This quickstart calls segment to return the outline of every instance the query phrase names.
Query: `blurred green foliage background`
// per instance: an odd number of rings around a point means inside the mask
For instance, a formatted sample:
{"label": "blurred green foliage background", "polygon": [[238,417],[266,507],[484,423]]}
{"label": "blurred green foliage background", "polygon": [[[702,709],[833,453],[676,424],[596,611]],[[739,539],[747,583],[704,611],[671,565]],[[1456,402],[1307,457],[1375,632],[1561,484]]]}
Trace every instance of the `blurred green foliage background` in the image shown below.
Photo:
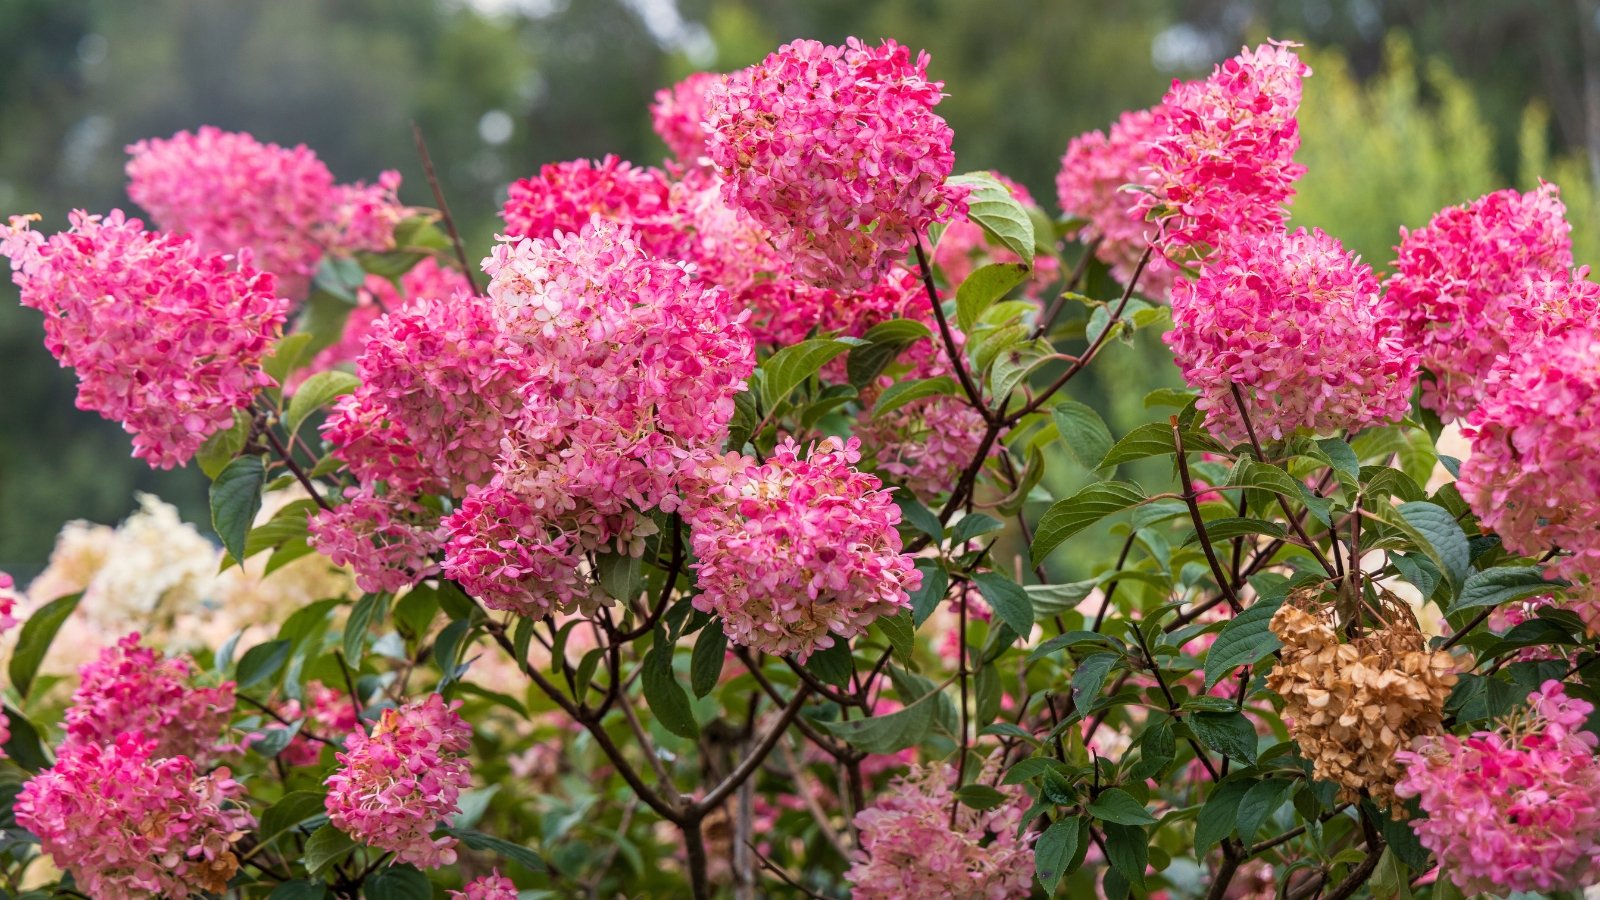
{"label": "blurred green foliage background", "polygon": [[[1600,259],[1600,224],[1593,186],[1600,112],[1597,1],[1504,3],[1493,0],[1203,0],[984,0],[279,0],[263,4],[207,0],[0,0],[0,214],[40,211],[49,231],[62,227],[68,209],[125,206],[122,147],[135,139],[211,124],[284,144],[307,143],[346,181],[396,167],[406,174],[404,200],[432,205],[411,145],[410,122],[420,123],[473,253],[488,248],[505,185],[545,162],[612,152],[644,164],[666,153],[650,132],[647,106],[655,90],[694,70],[740,68],[791,38],[891,37],[928,51],[950,97],[940,109],[956,129],[959,170],[998,168],[1024,183],[1051,209],[1056,162],[1072,135],[1105,125],[1124,109],[1153,104],[1173,77],[1197,77],[1241,46],[1271,36],[1304,41],[1312,69],[1302,114],[1304,178],[1294,205],[1296,223],[1324,227],[1383,270],[1401,225],[1420,226],[1439,208],[1505,185],[1529,188],[1541,177],[1559,183],[1571,213],[1580,263]],[[203,523],[205,478],[195,469],[155,473],[131,458],[119,427],[73,408],[74,382],[42,348],[36,314],[19,307],[8,279],[0,291],[0,567],[26,577],[43,564],[60,524],[75,517],[114,523],[132,509],[134,490],[155,491]],[[1143,335],[1134,349],[1107,355],[1074,395],[1100,408],[1118,433],[1146,417],[1142,396],[1157,380],[1174,378],[1153,335]]]}

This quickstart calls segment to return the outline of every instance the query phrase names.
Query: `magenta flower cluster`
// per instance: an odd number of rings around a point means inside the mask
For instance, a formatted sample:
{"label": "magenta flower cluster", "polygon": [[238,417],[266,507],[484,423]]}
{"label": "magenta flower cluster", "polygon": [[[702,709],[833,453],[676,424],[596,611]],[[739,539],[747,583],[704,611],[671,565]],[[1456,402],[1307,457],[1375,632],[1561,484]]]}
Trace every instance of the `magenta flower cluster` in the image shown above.
{"label": "magenta flower cluster", "polygon": [[98,900],[141,900],[148,897],[185,898],[222,892],[239,866],[231,846],[256,824],[250,813],[238,804],[244,790],[225,767],[204,773],[186,756],[162,757],[154,741],[126,732],[102,742],[71,742],[62,748],[54,765],[26,783],[14,804],[17,823],[38,837],[41,849],[74,875],[79,890]]}
{"label": "magenta flower cluster", "polygon": [[1403,230],[1393,274],[1386,282],[1386,304],[1403,323],[1407,342],[1420,348],[1423,366],[1433,377],[1423,381],[1422,403],[1447,421],[1465,418],[1481,398],[1485,378],[1497,356],[1507,351],[1513,310],[1528,303],[1531,280],[1564,279],[1573,265],[1569,224],[1554,184],[1524,194],[1511,190],[1496,191],[1464,206],[1445,208],[1424,227],[1408,232]]}
{"label": "magenta flower cluster", "polygon": [[1415,751],[1400,751],[1395,757],[1408,767],[1396,790],[1401,797],[1415,797],[1427,817],[1410,823],[1423,845],[1436,855],[1443,873],[1467,894],[1578,891],[1600,879],[1600,766],[1593,755],[1598,738],[1582,729],[1593,705],[1565,695],[1562,683],[1551,680],[1529,698],[1531,708],[1526,718],[1498,731],[1479,731],[1464,739],[1450,734],[1426,739]]}
{"label": "magenta flower cluster", "polygon": [[141,646],[139,633],[131,633],[100,652],[97,658],[80,669],[80,681],[64,718],[67,746],[107,745],[126,732],[151,743],[151,752],[158,757],[187,757],[204,766],[218,754],[235,705],[234,684],[228,681],[212,688],[197,684],[198,670],[187,657],[168,657],[157,649]]}
{"label": "magenta flower cluster", "polygon": [[824,286],[850,290],[870,285],[890,263],[905,256],[927,224],[949,221],[964,210],[964,195],[945,183],[953,168],[952,130],[932,109],[942,98],[942,83],[927,81],[927,53],[912,57],[910,50],[890,40],[872,48],[853,38],[842,48],[804,39],[787,44],[756,65],[728,76],[708,89],[708,155],[723,177],[724,198],[768,229],[796,275]]}
{"label": "magenta flower cluster", "polygon": [[779,445],[763,464],[747,459],[720,460],[705,468],[705,501],[688,516],[700,593],[694,597],[695,608],[718,615],[731,641],[774,654],[796,654],[801,658],[861,634],[874,619],[909,608],[908,592],[920,586],[921,574],[904,553],[897,529],[901,511],[877,478],[853,467],[860,460],[859,441],[828,438],[818,443],[805,458],[792,438]]}
{"label": "magenta flower cluster", "polygon": [[325,252],[382,251],[393,244],[393,228],[408,212],[394,196],[401,180],[397,172],[384,172],[376,184],[336,184],[327,166],[305,145],[287,148],[209,126],[163,139],[144,140],[128,147],[128,194],[163,231],[190,234],[203,251],[230,254],[249,248],[262,268],[275,274],[287,295],[302,298]]}
{"label": "magenta flower cluster", "polygon": [[544,165],[536,176],[519,180],[511,185],[502,212],[508,238],[549,239],[560,233],[578,233],[595,217],[632,227],[635,240],[649,253],[665,257],[676,256],[683,237],[675,225],[671,183],[666,174],[656,168],[636,166],[611,154],[598,161],[578,160]]}
{"label": "magenta flower cluster", "polygon": [[253,268],[246,253],[236,259],[203,251],[190,239],[146,231],[141,222],[115,211],[104,217],[73,212],[70,230],[46,238],[30,229],[28,219],[14,217],[9,231],[0,236],[0,255],[8,256],[23,304],[44,314],[45,344],[62,365],[75,369],[79,382],[77,405],[120,423],[133,437],[134,455],[161,469],[186,463],[209,435],[233,424],[235,411],[249,406],[256,391],[272,382],[261,370],[261,361],[280,332],[288,304],[275,293],[272,277]]}
{"label": "magenta flower cluster", "polygon": [[688,167],[698,167],[706,157],[708,106],[708,91],[727,76],[716,73],[700,72],[691,75],[674,85],[657,91],[650,109],[654,130],[674,155],[679,164]]}
{"label": "magenta flower cluster", "polygon": [[980,811],[958,803],[953,795],[954,771],[948,764],[926,768],[914,767],[908,775],[895,778],[884,793],[855,816],[854,823],[860,834],[860,847],[846,876],[856,900],[896,900],[909,897],[983,898],[987,900],[1005,900],[1030,896],[1034,867],[1033,834],[1017,834],[1031,798],[1017,785],[1001,788],[1006,800],[992,808]]}
{"label": "magenta flower cluster", "polygon": [[1299,230],[1292,234],[1267,234],[1227,243],[1203,268],[1198,279],[1177,281],[1172,297],[1173,328],[1165,337],[1187,382],[1200,390],[1199,404],[1212,428],[1237,441],[1248,436],[1233,391],[1237,387],[1259,439],[1282,438],[1303,429],[1323,433],[1392,421],[1407,415],[1417,367],[1418,352],[1402,341],[1397,321],[1381,305],[1373,272],[1325,232]]}
{"label": "magenta flower cluster", "polygon": [[448,891],[451,900],[516,900],[518,893],[514,883],[509,879],[499,874],[497,870],[488,875],[482,876],[465,885],[463,891]]}
{"label": "magenta flower cluster", "polygon": [[339,768],[328,777],[325,807],[331,823],[357,840],[395,855],[397,861],[427,869],[454,864],[456,840],[452,836],[431,836],[459,810],[458,797],[470,784],[469,765],[464,756],[470,745],[472,728],[456,713],[462,701],[447,703],[436,693],[424,699],[384,710],[370,736],[358,729],[347,737],[344,751],[337,754]]}

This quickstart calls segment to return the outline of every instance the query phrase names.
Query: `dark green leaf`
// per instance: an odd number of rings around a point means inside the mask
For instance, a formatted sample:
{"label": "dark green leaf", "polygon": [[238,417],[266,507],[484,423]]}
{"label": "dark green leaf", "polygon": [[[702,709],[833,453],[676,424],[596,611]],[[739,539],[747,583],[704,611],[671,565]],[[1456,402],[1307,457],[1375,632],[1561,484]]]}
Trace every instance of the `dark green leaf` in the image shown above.
{"label": "dark green leaf", "polygon": [[1451,608],[1451,613],[1464,609],[1494,605],[1547,593],[1565,586],[1563,582],[1546,580],[1539,566],[1493,568],[1475,573],[1467,578],[1458,600]]}
{"label": "dark green leaf", "polygon": [[263,844],[269,843],[307,820],[324,814],[326,796],[324,792],[301,790],[286,794],[263,813],[260,820],[259,840]]}
{"label": "dark green leaf", "polygon": [[1075,708],[1081,713],[1085,713],[1095,705],[1109,673],[1121,658],[1117,653],[1093,653],[1080,662],[1072,676],[1071,685],[1071,695]]}
{"label": "dark green leaf", "polygon": [[1104,821],[1130,826],[1152,824],[1157,821],[1140,802],[1127,792],[1119,788],[1108,788],[1100,793],[1088,806],[1088,812],[1096,818]]}
{"label": "dark green leaf", "polygon": [[269,895],[268,900],[322,900],[326,895],[326,885],[320,881],[300,880],[294,880],[281,883]]}
{"label": "dark green leaf", "polygon": [[497,854],[504,858],[518,863],[531,871],[538,872],[546,871],[547,867],[543,859],[530,848],[477,831],[463,828],[446,828],[445,832],[455,837],[470,849]]}
{"label": "dark green leaf", "polygon": [[642,687],[646,703],[664,727],[671,733],[691,740],[698,737],[699,731],[687,694],[675,676],[672,666],[672,645],[666,641],[664,632],[657,630],[655,642],[645,657],[642,667]]}
{"label": "dark green leaf", "polygon": [[874,625],[881,631],[891,647],[897,659],[904,663],[908,663],[914,650],[914,636],[915,628],[910,610],[906,610],[892,616],[882,616],[875,620]]}
{"label": "dark green leaf", "polygon": [[913,618],[914,625],[919,626],[935,611],[944,598],[949,586],[948,574],[936,560],[919,560],[916,565],[923,575],[919,589],[911,595]]}
{"label": "dark green leaf", "polygon": [[[1099,463],[1097,468],[1105,468],[1135,460],[1172,454],[1176,452],[1171,425],[1157,422],[1138,426],[1117,442]],[[1182,435],[1186,452],[1217,451],[1222,449],[1214,440],[1193,432],[1184,432]]]}
{"label": "dark green leaf", "polygon": [[804,664],[805,668],[823,682],[838,687],[843,687],[848,684],[852,670],[852,655],[848,642],[842,639],[835,639],[832,646],[817,650],[811,654]]}
{"label": "dark green leaf", "polygon": [[3,747],[7,758],[29,772],[36,772],[50,766],[52,761],[46,751],[39,731],[27,717],[13,707],[6,705],[4,711],[9,724],[10,734]]}
{"label": "dark green leaf", "polygon": [[204,442],[195,455],[195,460],[208,478],[214,479],[243,448],[247,440],[251,424],[251,418],[242,411],[236,410],[233,424],[228,428],[213,434]]}
{"label": "dark green leaf", "polygon": [[1037,876],[1047,895],[1053,895],[1062,877],[1068,873],[1077,852],[1080,826],[1078,818],[1058,820],[1041,834],[1035,846],[1035,864]]}
{"label": "dark green leaf", "polygon": [[1000,530],[1004,527],[1003,523],[992,517],[982,513],[968,513],[952,529],[950,539],[952,546],[961,547],[974,538]]}
{"label": "dark green leaf", "polygon": [[936,516],[907,491],[895,491],[894,498],[901,511],[902,520],[936,541],[941,541],[944,533],[944,526]]}
{"label": "dark green leaf", "polygon": [[265,479],[265,465],[262,457],[251,455],[236,458],[227,464],[213,482],[210,492],[210,503],[213,527],[234,560],[240,562],[244,560],[246,538],[261,507],[261,494]]}
{"label": "dark green leaf", "polygon": [[1228,484],[1261,488],[1292,499],[1300,499],[1302,483],[1277,466],[1260,462],[1250,457],[1246,456],[1240,458],[1230,475]]}
{"label": "dark green leaf", "polygon": [[702,628],[694,646],[691,657],[691,689],[696,697],[705,697],[717,684],[725,662],[727,639],[720,621],[714,619]]}
{"label": "dark green leaf", "polygon": [[1008,577],[997,572],[976,573],[973,578],[982,596],[997,616],[1021,637],[1031,633],[1034,622],[1032,603],[1024,590]]}
{"label": "dark green leaf", "polygon": [[338,370],[326,370],[312,375],[296,389],[289,402],[284,419],[284,427],[292,437],[309,416],[339,396],[351,393],[360,386],[360,381],[355,375]]}
{"label": "dark green leaf", "polygon": [[1135,505],[1147,499],[1143,489],[1134,483],[1113,481],[1090,484],[1072,496],[1055,503],[1040,518],[1032,546],[1032,561],[1037,565],[1052,551],[1072,536],[1107,516]]}
{"label": "dark green leaf", "polygon": [[287,661],[292,648],[292,642],[287,640],[276,640],[253,647],[242,656],[237,666],[235,678],[237,689],[242,690],[250,688],[274,677]]}
{"label": "dark green leaf", "polygon": [[626,553],[605,552],[596,554],[595,561],[600,583],[607,595],[626,604],[630,603],[637,598],[644,587],[641,557]]}
{"label": "dark green leaf", "polygon": [[362,886],[363,896],[369,900],[431,900],[433,893],[432,886],[425,875],[414,867],[402,864],[395,864],[381,868],[366,879]]}
{"label": "dark green leaf", "polygon": [[1281,642],[1269,629],[1270,621],[1284,601],[1286,594],[1273,597],[1262,597],[1229,621],[1214,641],[1205,658],[1205,688],[1208,692],[1216,683],[1239,666],[1253,664],[1281,647]]}
{"label": "dark green leaf", "polygon": [[1232,758],[1254,764],[1257,755],[1258,741],[1255,729],[1244,715],[1238,712],[1196,712],[1187,717],[1188,724],[1202,744],[1211,749]]}
{"label": "dark green leaf", "polygon": [[1197,816],[1194,842],[1196,854],[1202,856],[1212,847],[1233,832],[1238,818],[1238,810],[1244,798],[1255,782],[1250,779],[1237,778],[1221,782],[1212,793]]}
{"label": "dark green leaf", "polygon": [[991,809],[999,806],[1007,801],[1007,795],[990,786],[977,783],[971,783],[963,786],[957,790],[955,795],[961,803],[974,809],[983,810]]}
{"label": "dark green leaf", "polygon": [[1285,803],[1295,783],[1286,779],[1272,778],[1253,784],[1240,801],[1237,816],[1237,830],[1240,838],[1247,846],[1251,843],[1256,832],[1271,814]]}
{"label": "dark green leaf", "polygon": [[861,340],[850,338],[819,338],[805,341],[780,350],[762,364],[762,400],[765,408],[771,410],[786,399],[794,389],[821,369],[825,364],[854,346],[862,344]]}
{"label": "dark green leaf", "polygon": [[33,612],[23,624],[9,664],[9,674],[12,685],[19,695],[26,698],[39,668],[61,626],[77,607],[82,597],[81,592],[52,600]]}
{"label": "dark green leaf", "polygon": [[353,850],[356,844],[350,837],[330,824],[324,824],[307,839],[305,843],[303,861],[308,871],[313,875],[319,874]]}
{"label": "dark green leaf", "polygon": [[1052,410],[1052,417],[1065,444],[1075,460],[1083,467],[1093,469],[1098,467],[1114,445],[1111,433],[1100,415],[1092,408],[1082,403],[1068,399],[1060,402]]}
{"label": "dark green leaf", "polygon": [[973,271],[958,287],[956,297],[958,326],[965,333],[972,334],[982,313],[996,301],[1003,297],[1027,277],[1029,266],[1018,263],[997,263],[983,266]]}
{"label": "dark green leaf", "polygon": [[878,754],[892,754],[920,743],[927,735],[932,726],[940,694],[933,692],[895,712],[862,719],[817,723],[834,735],[869,753]]}
{"label": "dark green leaf", "polygon": [[381,621],[387,610],[390,595],[381,593],[363,595],[353,608],[345,625],[342,638],[342,650],[350,666],[359,667],[371,626],[375,621]]}
{"label": "dark green leaf", "polygon": [[1144,887],[1144,878],[1148,863],[1149,842],[1147,833],[1143,827],[1108,823],[1103,826],[1107,857],[1114,871],[1122,876],[1131,885],[1142,891]]}
{"label": "dark green leaf", "polygon": [[[1403,504],[1382,517],[1387,522],[1398,527],[1418,543],[1419,547],[1451,577],[1452,583],[1459,585],[1465,581],[1469,569],[1471,554],[1465,534],[1453,515],[1442,507],[1429,502],[1418,501]],[[1387,513],[1389,509],[1380,507]]]}

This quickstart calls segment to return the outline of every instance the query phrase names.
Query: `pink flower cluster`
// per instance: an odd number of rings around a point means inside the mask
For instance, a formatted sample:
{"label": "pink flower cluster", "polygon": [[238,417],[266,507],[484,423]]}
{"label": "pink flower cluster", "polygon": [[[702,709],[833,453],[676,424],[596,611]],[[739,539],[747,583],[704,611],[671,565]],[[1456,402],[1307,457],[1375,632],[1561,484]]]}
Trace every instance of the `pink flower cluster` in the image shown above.
{"label": "pink flower cluster", "polygon": [[666,257],[678,256],[682,237],[675,224],[668,176],[657,168],[641,168],[610,154],[599,161],[579,160],[544,165],[536,177],[522,179],[512,184],[502,212],[508,238],[549,239],[558,233],[573,234],[587,226],[594,217],[632,227],[636,241],[650,254]]}
{"label": "pink flower cluster", "polygon": [[706,155],[706,134],[705,125],[708,115],[707,91],[727,77],[718,73],[698,72],[670,87],[658,91],[650,108],[654,130],[675,156],[679,164],[689,167],[698,166]]}
{"label": "pink flower cluster", "polygon": [[[314,679],[304,685],[304,701],[287,701],[276,710],[283,718],[292,721],[304,718],[307,725],[318,737],[330,740],[354,731],[360,726],[354,705],[348,696]],[[278,756],[289,767],[314,766],[320,759],[323,742],[310,738],[303,733],[297,735]]]}
{"label": "pink flower cluster", "polygon": [[1237,441],[1247,436],[1231,388],[1236,384],[1249,405],[1250,420],[1259,438],[1281,438],[1302,429],[1324,433],[1394,420],[1406,416],[1417,368],[1417,351],[1401,341],[1396,321],[1381,307],[1373,271],[1324,232],[1299,230],[1292,234],[1274,233],[1231,239],[1206,265],[1196,281],[1181,280],[1174,286],[1172,308],[1174,328],[1165,335],[1187,382],[1201,391],[1199,404],[1213,429]]}
{"label": "pink flower cluster", "polygon": [[459,811],[458,796],[470,783],[469,765],[463,754],[470,748],[471,728],[457,713],[460,700],[447,705],[439,694],[430,694],[428,698],[385,710],[370,736],[357,729],[346,740],[346,750],[336,755],[340,766],[327,780],[328,793],[325,805],[331,824],[368,845],[396,854],[397,861],[425,868],[454,864],[456,840],[451,837],[432,838],[432,832]]}
{"label": "pink flower cluster", "polygon": [[1479,731],[1464,739],[1451,735],[1428,738],[1418,749],[1395,754],[1408,770],[1395,789],[1401,797],[1416,797],[1427,818],[1411,823],[1423,845],[1436,854],[1443,872],[1466,893],[1556,892],[1578,890],[1600,879],[1600,767],[1593,754],[1598,739],[1582,728],[1593,706],[1565,695],[1561,683],[1549,680],[1530,699],[1529,717],[1497,732]]}
{"label": "pink flower cluster", "polygon": [[402,311],[414,301],[425,299],[444,301],[471,290],[468,281],[460,271],[440,264],[432,257],[426,257],[400,277],[397,284],[382,276],[368,274],[363,288],[357,293],[357,304],[350,312],[338,341],[319,352],[310,364],[298,374],[302,377],[355,362],[365,349],[374,323],[386,313]]}
{"label": "pink flower cluster", "polygon": [[25,601],[25,596],[16,589],[14,579],[9,573],[0,572],[0,635],[19,624],[19,620],[15,616],[19,603]]}
{"label": "pink flower cluster", "polygon": [[518,893],[514,883],[494,870],[490,875],[482,876],[467,884],[462,891],[448,891],[451,900],[516,900]]}
{"label": "pink flower cluster", "polygon": [[399,492],[383,492],[369,484],[345,489],[345,502],[329,511],[319,511],[308,520],[309,543],[336,565],[352,568],[358,587],[367,592],[397,591],[439,572],[434,555],[442,544],[437,513]]}
{"label": "pink flower cluster", "polygon": [[222,893],[240,865],[231,847],[256,823],[248,811],[234,803],[244,792],[225,767],[202,774],[191,760],[182,756],[162,758],[153,742],[125,732],[109,743],[69,744],[61,749],[55,764],[27,782],[16,800],[16,822],[39,837],[41,850],[74,876],[78,889],[100,900],[136,900],[149,897],[181,898]]}
{"label": "pink flower cluster", "polygon": [[[1556,574],[1600,583],[1600,538],[1593,526],[1600,513],[1600,463],[1589,450],[1600,436],[1600,372],[1593,363],[1600,351],[1600,334],[1581,318],[1547,322],[1548,335],[1535,332],[1498,360],[1484,382],[1482,398],[1469,416],[1462,432],[1471,440],[1472,452],[1460,469],[1459,489],[1486,529],[1492,529],[1512,552],[1535,557],[1555,545],[1570,553],[1554,563]],[[1600,629],[1600,606],[1591,590],[1581,592],[1574,606],[1592,630]],[[1573,291],[1587,297],[1586,304],[1600,298],[1600,287],[1573,281]]]}
{"label": "pink flower cluster", "polygon": [[1465,417],[1480,399],[1484,379],[1496,357],[1508,349],[1509,318],[1515,308],[1527,302],[1530,280],[1563,279],[1573,264],[1570,231],[1555,185],[1546,184],[1525,194],[1510,190],[1496,191],[1467,205],[1443,209],[1424,227],[1408,232],[1402,229],[1393,275],[1386,282],[1386,303],[1403,323],[1407,342],[1420,347],[1423,365],[1434,377],[1423,384],[1422,403],[1448,421]]}
{"label": "pink flower cluster", "polygon": [[[1126,285],[1159,225],[1148,221],[1134,193],[1124,189],[1130,185],[1154,187],[1147,163],[1149,143],[1167,134],[1166,108],[1158,105],[1152,109],[1126,112],[1104,132],[1093,131],[1072,139],[1062,159],[1056,183],[1059,204],[1066,215],[1086,222],[1071,235],[1085,242],[1096,242],[1096,257],[1110,267],[1114,276]],[[1139,281],[1140,293],[1152,297],[1166,297],[1180,268],[1161,253],[1153,253]]]}
{"label": "pink flower cluster", "polygon": [[797,654],[800,658],[861,634],[874,619],[909,607],[908,593],[920,585],[921,574],[902,551],[897,526],[901,512],[877,478],[853,468],[860,459],[858,438],[845,443],[831,436],[814,446],[805,460],[792,438],[779,445],[764,464],[734,456],[705,466],[703,503],[688,516],[700,592],[692,601],[697,609],[718,614],[731,641],[774,654]]}
{"label": "pink flower cluster", "polygon": [[1292,51],[1293,44],[1274,42],[1248,50],[1218,66],[1204,82],[1176,82],[1161,103],[1166,125],[1163,134],[1149,138],[1145,184],[1151,189],[1137,196],[1137,209],[1166,219],[1156,245],[1173,260],[1193,251],[1201,255],[1230,241],[1229,235],[1276,232],[1284,228],[1285,206],[1304,167],[1292,161],[1300,142],[1297,117],[1303,79],[1311,71]]}
{"label": "pink flower cluster", "polygon": [[[1002,788],[1007,802],[984,812],[957,804],[952,793],[954,770],[946,764],[925,769],[914,767],[909,775],[894,779],[887,790],[853,820],[860,833],[860,848],[846,878],[853,886],[852,896],[858,900],[897,900],[904,897],[967,897],[1000,900],[1030,896],[1034,869],[1033,836],[1016,834],[1030,800],[1018,786]],[[955,822],[951,825],[951,808],[956,809]]]}
{"label": "pink flower cluster", "polygon": [[221,742],[235,706],[234,685],[230,681],[215,687],[196,686],[197,668],[185,657],[166,657],[161,651],[141,646],[139,633],[131,633],[100,652],[97,658],[80,669],[80,681],[65,716],[66,746],[109,744],[121,734],[132,734],[151,745],[153,755],[160,757],[187,756],[203,766],[222,750]]}
{"label": "pink flower cluster", "polygon": [[70,216],[71,229],[46,239],[17,216],[0,236],[0,255],[9,256],[23,305],[44,313],[45,344],[62,365],[74,368],[79,380],[77,406],[116,421],[133,436],[134,455],[164,469],[185,463],[210,434],[232,425],[235,410],[248,407],[257,390],[272,383],[260,365],[284,322],[287,303],[275,294],[273,277],[252,268],[246,254],[237,259],[204,252],[190,239],[145,231],[141,222],[114,211],[104,218],[77,211]]}
{"label": "pink flower cluster", "polygon": [[724,291],[692,280],[683,266],[649,257],[626,228],[598,220],[581,230],[544,241],[503,242],[485,264],[494,311],[509,341],[522,350],[528,374],[520,390],[520,412],[505,435],[491,484],[473,491],[448,520],[445,572],[492,607],[536,616],[586,605],[594,598],[592,574],[580,571],[588,554],[610,550],[638,555],[654,526],[638,513],[678,507],[678,473],[688,458],[716,450],[734,413],[733,400],[754,368],[753,347],[740,314],[732,313]]}
{"label": "pink flower cluster", "polygon": [[325,164],[305,145],[288,148],[262,143],[248,134],[227,132],[207,125],[195,133],[181,132],[168,139],[143,140],[128,147],[128,194],[163,230],[190,234],[205,252],[230,253],[249,248],[264,269],[277,275],[286,293],[302,297],[325,251],[383,250],[393,244],[393,228],[407,212],[394,195],[401,181],[397,172],[384,172],[376,185],[337,185]]}
{"label": "pink flower cluster", "polygon": [[889,263],[905,255],[929,223],[949,221],[963,211],[965,196],[945,184],[954,163],[951,128],[932,109],[942,98],[942,83],[926,80],[927,53],[912,57],[908,49],[890,40],[873,49],[852,38],[842,48],[804,39],[787,44],[755,66],[732,74],[709,89],[707,154],[725,179],[722,190],[729,206],[745,211],[771,232],[778,250],[793,263],[795,274],[820,285],[848,290],[871,285]]}

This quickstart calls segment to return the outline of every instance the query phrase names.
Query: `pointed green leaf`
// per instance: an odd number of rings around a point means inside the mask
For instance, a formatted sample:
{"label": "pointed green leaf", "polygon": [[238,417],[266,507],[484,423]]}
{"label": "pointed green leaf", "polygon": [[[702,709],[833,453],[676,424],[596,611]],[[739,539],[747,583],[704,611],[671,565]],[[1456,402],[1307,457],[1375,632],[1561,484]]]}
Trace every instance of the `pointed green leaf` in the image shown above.
{"label": "pointed green leaf", "polygon": [[1053,550],[1072,536],[1109,515],[1133,506],[1148,498],[1142,488],[1132,482],[1113,482],[1090,484],[1077,493],[1052,505],[1039,520],[1032,547],[1032,561],[1037,565]]}

